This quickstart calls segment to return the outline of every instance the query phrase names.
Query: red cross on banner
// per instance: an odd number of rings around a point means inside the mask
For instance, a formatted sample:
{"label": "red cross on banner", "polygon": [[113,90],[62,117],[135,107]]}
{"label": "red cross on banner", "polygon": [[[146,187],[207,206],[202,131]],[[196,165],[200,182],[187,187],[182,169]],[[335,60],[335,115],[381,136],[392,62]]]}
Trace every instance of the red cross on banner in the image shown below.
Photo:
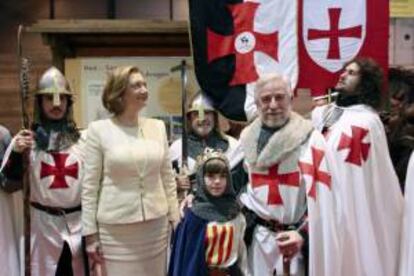
{"label": "red cross on banner", "polygon": [[52,183],[49,188],[52,189],[64,189],[69,187],[65,179],[65,176],[69,176],[76,179],[78,178],[78,169],[79,171],[78,163],[74,163],[68,166],[65,166],[67,158],[68,158],[69,154],[63,153],[51,153],[55,164],[55,166],[50,165],[42,161],[41,164],[40,179],[50,176],[54,176]]}
{"label": "red cross on banner", "polygon": [[339,40],[342,37],[346,37],[361,38],[362,34],[362,27],[361,25],[349,28],[339,29],[339,23],[341,12],[341,8],[332,8],[328,9],[330,25],[330,30],[326,30],[308,29],[308,40],[323,39],[329,39],[329,49],[327,59],[340,59]]}
{"label": "red cross on banner", "polygon": [[367,161],[370,147],[370,143],[364,143],[363,140],[369,132],[368,130],[360,127],[355,126],[351,126],[352,132],[352,136],[350,137],[344,133],[342,133],[338,147],[338,151],[345,149],[350,149],[349,153],[345,161],[358,166],[362,166],[362,161]]}
{"label": "red cross on banner", "polygon": [[312,160],[312,164],[307,163],[303,162],[299,162],[299,166],[303,174],[311,175],[312,181],[311,187],[308,193],[308,195],[316,201],[316,188],[317,182],[324,183],[329,189],[331,186],[331,176],[326,172],[319,170],[320,166],[325,154],[324,151],[314,148],[316,147],[311,147]]}
{"label": "red cross on banner", "polygon": [[277,164],[269,168],[269,173],[265,174],[251,173],[251,183],[253,188],[257,188],[263,186],[268,186],[268,193],[267,204],[272,205],[283,205],[283,201],[279,189],[279,185],[283,185],[295,187],[299,187],[300,182],[299,173],[298,171],[285,174],[279,174],[278,169],[279,165]]}
{"label": "red cross on banner", "polygon": [[258,80],[258,74],[254,62],[254,51],[260,51],[277,60],[278,44],[278,32],[274,32],[269,34],[256,33],[253,29],[255,13],[260,4],[252,2],[245,2],[240,4],[228,5],[230,11],[232,15],[234,23],[234,34],[230,36],[224,36],[216,33],[208,28],[207,32],[208,56],[207,56],[209,64],[212,60],[232,54],[235,54],[236,58],[235,71],[232,79],[228,85],[235,85],[244,84]]}
{"label": "red cross on banner", "polygon": [[[389,60],[388,56],[389,28],[389,0],[342,0],[328,1],[300,0],[298,8],[299,13],[298,26],[299,66],[300,70],[297,88],[311,89],[311,96],[325,95],[329,88],[335,87],[344,64],[358,57],[372,57],[387,73]],[[279,38],[282,41],[281,34]]]}

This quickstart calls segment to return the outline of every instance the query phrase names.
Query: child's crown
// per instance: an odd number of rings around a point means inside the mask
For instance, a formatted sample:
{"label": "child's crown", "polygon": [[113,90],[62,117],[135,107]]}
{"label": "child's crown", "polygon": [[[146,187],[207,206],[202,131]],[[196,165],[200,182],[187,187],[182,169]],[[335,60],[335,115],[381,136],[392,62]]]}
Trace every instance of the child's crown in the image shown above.
{"label": "child's crown", "polygon": [[197,157],[197,167],[199,167],[201,166],[208,161],[212,159],[217,159],[221,160],[228,166],[229,166],[229,162],[227,158],[221,149],[218,149],[216,150],[212,148],[207,147],[202,154]]}

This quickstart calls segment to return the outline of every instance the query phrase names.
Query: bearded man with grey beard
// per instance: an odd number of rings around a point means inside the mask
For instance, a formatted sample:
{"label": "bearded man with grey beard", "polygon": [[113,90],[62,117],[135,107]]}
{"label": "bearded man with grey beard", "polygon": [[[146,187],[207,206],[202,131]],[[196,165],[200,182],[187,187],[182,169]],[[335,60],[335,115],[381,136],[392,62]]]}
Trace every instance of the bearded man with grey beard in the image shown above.
{"label": "bearded man with grey beard", "polygon": [[290,275],[303,275],[306,266],[303,255],[306,251],[305,241],[307,234],[300,226],[305,219],[307,210],[306,197],[306,185],[299,168],[299,160],[308,148],[309,139],[313,132],[312,124],[291,110],[292,90],[289,80],[284,76],[272,74],[260,78],[257,82],[255,90],[255,100],[258,110],[258,116],[241,134],[240,142],[245,156],[244,163],[249,175],[249,182],[247,186],[247,191],[240,196],[240,200],[245,207],[244,211],[248,219],[248,234],[246,238],[250,245],[248,251],[249,264],[252,275],[284,275],[283,262],[291,262],[291,268]]}

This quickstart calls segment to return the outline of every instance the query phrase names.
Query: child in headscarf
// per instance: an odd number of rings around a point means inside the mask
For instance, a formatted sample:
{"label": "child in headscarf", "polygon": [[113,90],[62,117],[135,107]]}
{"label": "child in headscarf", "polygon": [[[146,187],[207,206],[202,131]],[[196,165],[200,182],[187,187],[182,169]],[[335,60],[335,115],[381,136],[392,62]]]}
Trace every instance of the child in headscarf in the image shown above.
{"label": "child in headscarf", "polygon": [[248,275],[247,266],[246,250],[243,239],[246,223],[236,199],[236,194],[233,189],[228,161],[224,155],[220,152],[207,148],[198,162],[196,189],[196,193],[191,209],[187,209],[183,221],[178,225],[173,244],[168,275],[175,276],[229,275],[233,276]]}

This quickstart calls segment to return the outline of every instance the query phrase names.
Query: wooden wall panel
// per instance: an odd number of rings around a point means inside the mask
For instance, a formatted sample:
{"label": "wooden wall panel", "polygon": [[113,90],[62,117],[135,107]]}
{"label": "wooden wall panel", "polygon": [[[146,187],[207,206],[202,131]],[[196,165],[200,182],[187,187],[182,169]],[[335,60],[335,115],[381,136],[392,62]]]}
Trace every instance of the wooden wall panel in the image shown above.
{"label": "wooden wall panel", "polygon": [[107,14],[107,0],[79,0],[61,1],[55,0],[56,4],[55,5],[55,18],[58,19],[102,19],[106,18]]}
{"label": "wooden wall panel", "polygon": [[162,0],[164,1],[156,0],[142,0],[138,1],[124,0],[116,0],[116,18],[123,19],[170,19],[170,9],[169,0]]}

